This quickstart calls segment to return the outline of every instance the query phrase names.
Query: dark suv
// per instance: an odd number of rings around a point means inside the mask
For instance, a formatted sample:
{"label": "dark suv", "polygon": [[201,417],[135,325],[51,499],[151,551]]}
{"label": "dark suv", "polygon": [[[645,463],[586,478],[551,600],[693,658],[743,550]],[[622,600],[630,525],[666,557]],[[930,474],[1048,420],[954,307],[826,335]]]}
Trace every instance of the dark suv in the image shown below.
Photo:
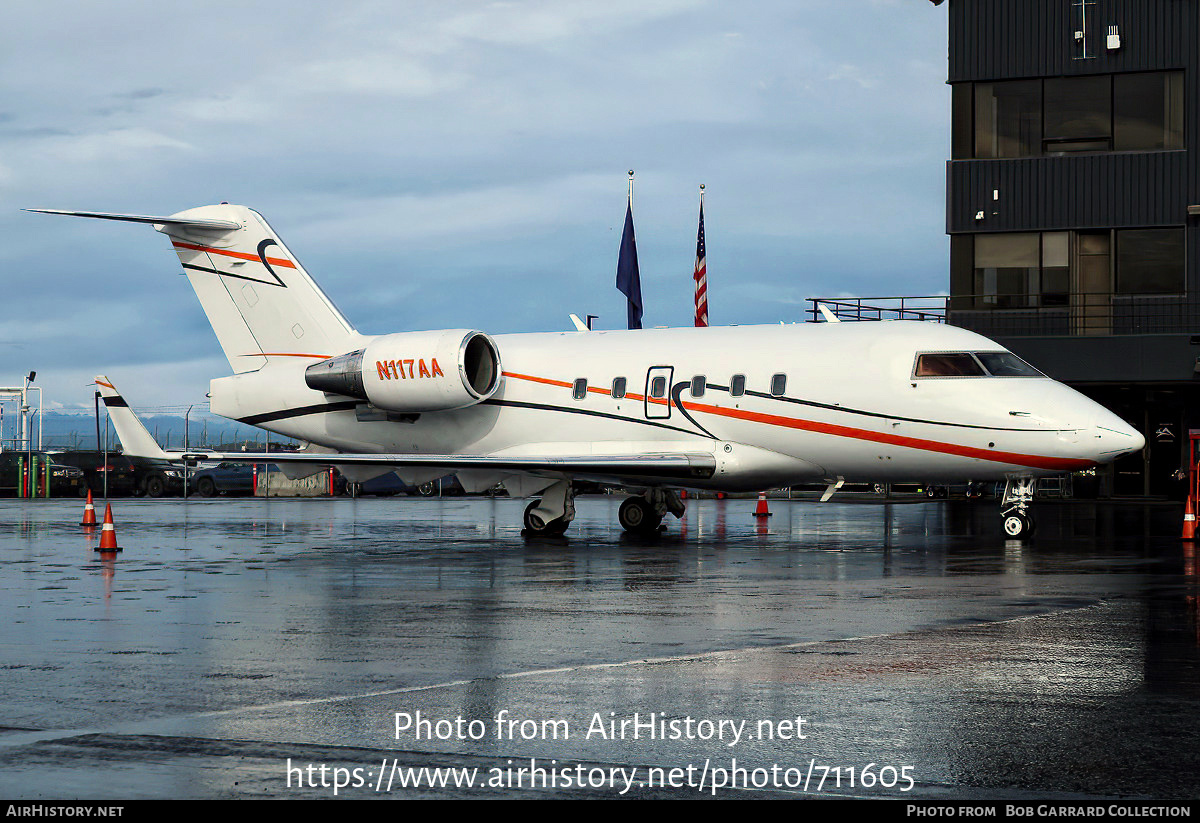
{"label": "dark suv", "polygon": [[213,467],[195,470],[190,476],[188,482],[189,492],[193,492],[203,497],[211,497],[218,494],[242,494],[249,495],[254,493],[254,465],[225,462]]}

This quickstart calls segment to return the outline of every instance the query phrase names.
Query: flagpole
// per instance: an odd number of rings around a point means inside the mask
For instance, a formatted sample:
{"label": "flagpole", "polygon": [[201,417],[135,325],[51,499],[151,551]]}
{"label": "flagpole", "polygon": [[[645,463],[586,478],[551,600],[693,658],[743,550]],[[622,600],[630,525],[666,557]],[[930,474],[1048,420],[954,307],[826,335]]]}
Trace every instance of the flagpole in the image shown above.
{"label": "flagpole", "polygon": [[698,228],[696,260],[694,272],[694,300],[695,304],[694,319],[694,325],[698,327],[708,327],[708,315],[706,269],[706,255],[704,243],[703,212],[705,184],[699,184],[699,224]]}
{"label": "flagpole", "polygon": [[616,287],[627,297],[627,313],[628,329],[642,329],[642,299],[632,212],[634,181],[634,170],[630,169],[628,173],[627,206],[617,268]]}

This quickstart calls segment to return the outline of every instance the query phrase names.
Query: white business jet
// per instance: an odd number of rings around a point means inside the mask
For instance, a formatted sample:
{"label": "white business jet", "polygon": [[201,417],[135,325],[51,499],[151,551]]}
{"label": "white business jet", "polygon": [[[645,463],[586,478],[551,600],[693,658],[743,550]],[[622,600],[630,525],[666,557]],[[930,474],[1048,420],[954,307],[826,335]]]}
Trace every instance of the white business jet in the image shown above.
{"label": "white business jet", "polygon": [[[532,535],[559,535],[574,518],[573,479],[616,484],[634,492],[620,507],[619,522],[629,532],[656,532],[665,513],[683,514],[679,489],[747,491],[823,481],[827,500],[845,481],[1007,481],[1002,510],[1006,534],[1021,538],[1033,527],[1028,513],[1036,477],[1090,468],[1144,448],[1144,437],[1118,417],[1077,392],[1043,375],[993,341],[963,329],[937,323],[900,321],[490,335],[481,330],[455,329],[362,335],[349,323],[257,212],[241,206],[223,204],[190,209],[168,217],[46,210],[33,211],[149,224],[169,237],[234,373],[210,382],[212,412],[309,443],[299,453],[196,454],[190,460],[274,462],[295,478],[335,466],[353,483],[394,471],[413,485],[453,472],[468,492],[503,485],[513,497],[536,496],[524,513],[524,527]],[[162,452],[131,414],[114,414],[114,423],[129,453],[179,460]],[[103,377],[99,387],[113,413],[126,404]]]}

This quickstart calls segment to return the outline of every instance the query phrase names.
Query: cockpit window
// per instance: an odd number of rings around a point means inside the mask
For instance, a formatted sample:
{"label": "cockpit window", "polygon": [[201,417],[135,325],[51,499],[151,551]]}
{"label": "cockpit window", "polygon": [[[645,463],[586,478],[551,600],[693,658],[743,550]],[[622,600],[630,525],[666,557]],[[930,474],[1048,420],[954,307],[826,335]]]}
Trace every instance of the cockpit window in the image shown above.
{"label": "cockpit window", "polygon": [[914,371],[914,377],[1043,377],[1043,374],[1010,352],[945,352],[918,354]]}
{"label": "cockpit window", "polygon": [[1001,377],[1043,377],[1042,373],[1015,355],[1009,352],[978,352],[974,354],[992,376]]}
{"label": "cockpit window", "polygon": [[918,355],[914,375],[918,377],[986,377],[986,372],[970,353],[961,353],[931,353]]}

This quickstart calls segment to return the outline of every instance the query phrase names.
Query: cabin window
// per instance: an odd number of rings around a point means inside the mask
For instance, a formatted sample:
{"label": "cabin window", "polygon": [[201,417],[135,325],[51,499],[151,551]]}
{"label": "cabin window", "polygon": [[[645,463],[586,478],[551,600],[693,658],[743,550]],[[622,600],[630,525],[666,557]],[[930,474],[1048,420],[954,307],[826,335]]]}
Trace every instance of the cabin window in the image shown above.
{"label": "cabin window", "polygon": [[583,378],[574,380],[573,391],[573,398],[576,400],[581,400],[585,398],[587,393],[587,380]]}
{"label": "cabin window", "polygon": [[786,388],[786,383],[787,379],[786,375],[780,373],[772,376],[770,384],[770,395],[777,397],[784,395]]}
{"label": "cabin window", "polygon": [[618,399],[625,397],[626,391],[626,377],[618,377],[613,380],[611,390],[611,397]]}
{"label": "cabin window", "polygon": [[734,374],[731,380],[730,395],[734,397],[739,397],[744,395],[745,389],[745,376],[741,374]]}
{"label": "cabin window", "polygon": [[704,396],[706,385],[706,377],[701,375],[692,377],[690,389],[691,396],[695,398],[699,398]]}
{"label": "cabin window", "polygon": [[651,385],[651,397],[658,399],[664,398],[666,395],[666,388],[667,382],[665,377],[660,376],[653,378]]}
{"label": "cabin window", "polygon": [[984,369],[970,353],[961,353],[939,353],[921,354],[917,356],[914,377],[981,377],[986,376]]}

